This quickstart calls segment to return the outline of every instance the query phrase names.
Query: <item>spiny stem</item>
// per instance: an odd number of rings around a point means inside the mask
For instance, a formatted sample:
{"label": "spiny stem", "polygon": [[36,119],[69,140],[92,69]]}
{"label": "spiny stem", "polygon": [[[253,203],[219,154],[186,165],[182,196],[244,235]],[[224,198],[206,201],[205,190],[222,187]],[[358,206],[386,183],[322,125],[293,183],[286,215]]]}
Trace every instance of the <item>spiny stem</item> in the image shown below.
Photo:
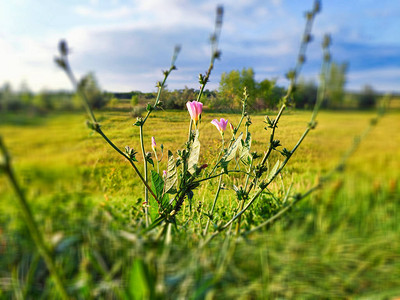
{"label": "spiny stem", "polygon": [[376,118],[372,118],[369,125],[358,138],[354,139],[352,146],[348,149],[342,157],[337,165],[329,172],[325,176],[321,177],[318,183],[302,194],[296,196],[292,202],[273,216],[259,225],[243,234],[246,236],[257,231],[262,228],[271,224],[283,216],[287,212],[296,204],[308,196],[321,187],[332,178],[334,174],[342,170],[345,165],[350,157],[357,149],[361,142],[369,133],[372,129],[383,116],[385,111],[379,111]]}
{"label": "spiny stem", "polygon": [[[267,160],[272,152],[273,148],[273,143],[276,129],[279,121],[283,113],[286,108],[287,101],[292,93],[301,70],[301,68],[305,61],[305,55],[307,48],[308,43],[311,41],[311,32],[313,23],[315,16],[319,11],[319,0],[314,0],[314,9],[310,12],[307,13],[307,19],[302,38],[300,46],[295,69],[291,72],[289,72],[288,76],[290,80],[289,86],[285,95],[282,99],[282,105],[273,123],[272,127],[272,131],[270,135],[270,141],[269,147],[260,164],[260,166],[264,166]],[[255,184],[254,180],[250,185],[247,193],[250,193]]]}
{"label": "spiny stem", "polygon": [[208,214],[209,216],[206,226],[203,232],[204,237],[207,234],[208,230],[213,214],[220,191],[222,186],[222,176],[220,176],[218,184],[218,186],[214,199],[211,209]]}
{"label": "spiny stem", "polygon": [[93,129],[100,134],[107,143],[115,150],[121,155],[127,159],[132,166],[142,182],[157,201],[158,201],[156,196],[147,183],[140,172],[131,158],[130,158],[123,152],[113,143],[111,141],[105,134],[101,129],[90,106],[87,98],[85,93],[78,87],[77,81],[70,67],[67,55],[66,54],[62,54],[61,62],[63,63],[61,67],[66,73],[70,80],[72,84],[74,89],[79,93],[83,101],[86,110],[93,124]]}
{"label": "spiny stem", "polygon": [[[146,153],[144,148],[143,133],[143,125],[141,125],[140,128],[140,141],[143,158],[144,172],[144,180],[147,184],[148,182],[148,173],[147,164]],[[146,227],[150,226],[149,225],[148,204],[149,206],[148,199],[148,189],[146,185],[144,189],[145,195],[145,217]]]}
{"label": "spiny stem", "polygon": [[[143,158],[144,172],[144,181],[148,184],[148,168],[145,149],[144,148],[143,131],[144,125],[152,111],[156,109],[159,103],[161,95],[162,90],[164,87],[167,79],[169,75],[172,71],[176,69],[175,62],[178,54],[180,50],[180,47],[176,46],[174,52],[169,70],[164,72],[164,76],[163,81],[158,83],[158,92],[155,101],[154,105],[148,109],[145,118],[141,120],[140,124],[139,129],[141,149]],[[149,190],[145,184],[145,213],[146,227],[150,226],[149,225],[148,202],[148,194]],[[158,160],[156,156],[157,162],[157,168],[158,166]]]}
{"label": "spiny stem", "polygon": [[223,172],[220,173],[212,176],[195,181],[193,181],[193,184],[197,184],[201,182],[210,180],[217,177],[221,176],[228,173],[242,173],[246,175],[252,176],[252,175],[244,171],[238,170],[228,170],[227,173]]}
{"label": "spiny stem", "polygon": [[[291,83],[286,94],[283,99],[283,104],[279,112],[272,125],[272,132],[270,136],[270,146],[261,163],[262,167],[267,160],[272,150],[272,143],[278,122],[286,106],[286,101],[292,92],[299,71],[304,61],[304,56],[307,44],[308,44],[313,19],[317,10],[315,9],[310,16],[307,16],[307,21],[302,42],[300,47],[299,56],[295,71],[291,79]],[[253,203],[261,194],[283,169],[293,154],[297,149],[308,133],[313,128],[313,124],[309,123],[305,131],[297,143],[287,156],[282,164],[274,174],[269,179],[266,183],[260,184],[259,190],[253,196],[249,202],[229,221],[210,236],[208,239],[203,242],[202,247],[209,242],[217,235],[238,219],[240,220],[241,216]],[[322,78],[325,74],[325,70],[326,66],[329,62],[325,60],[326,56],[324,54],[324,60],[321,68]],[[255,185],[255,181],[260,177],[255,177],[253,181],[250,185],[247,195]],[[318,93],[319,98],[325,96],[325,85],[322,85],[323,92]],[[315,8],[319,2],[320,1],[315,1]],[[316,106],[320,104],[317,98]]]}
{"label": "spiny stem", "polygon": [[[201,74],[199,75],[199,79],[201,86],[196,101],[200,101],[205,87],[209,80],[212,71],[214,66],[215,59],[220,58],[220,53],[218,49],[218,44],[222,25],[223,9],[220,5],[217,9],[214,32],[211,39],[211,53],[210,64],[204,76]],[[193,123],[191,119],[189,127],[188,142],[190,142]]]}
{"label": "spiny stem", "polygon": [[156,200],[158,203],[159,201],[157,197],[148,184],[136,166],[133,160],[130,158],[123,152],[110,140],[108,138],[103,132],[100,128],[97,131],[112,148],[116,151],[121,155],[126,158],[134,169],[137,174],[143,183],[147,188],[148,190]]}
{"label": "spiny stem", "polygon": [[[246,191],[250,176],[250,174],[252,167],[253,163],[253,159],[252,157],[248,171],[249,174],[247,175],[244,188],[242,189],[245,191]],[[236,229],[235,234],[238,235],[240,230],[241,217],[239,217],[236,227]],[[239,210],[243,210],[245,200],[243,199],[241,202],[241,204]]]}

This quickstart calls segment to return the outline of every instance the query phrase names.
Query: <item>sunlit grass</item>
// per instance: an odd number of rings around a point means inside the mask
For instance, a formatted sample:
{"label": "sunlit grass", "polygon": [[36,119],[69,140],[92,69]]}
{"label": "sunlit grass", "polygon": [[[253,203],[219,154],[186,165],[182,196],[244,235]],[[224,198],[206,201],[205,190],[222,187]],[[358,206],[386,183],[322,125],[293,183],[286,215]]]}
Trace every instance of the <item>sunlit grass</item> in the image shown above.
{"label": "sunlit grass", "polygon": [[[102,270],[96,263],[103,258],[110,271],[114,268],[115,285],[130,272],[132,258],[140,257],[151,265],[165,281],[165,294],[186,297],[197,293],[231,298],[241,294],[244,298],[347,297],[358,296],[392,297],[400,295],[399,237],[400,229],[398,219],[400,204],[400,132],[399,113],[390,113],[381,120],[350,160],[344,173],[337,175],[327,187],[306,199],[285,218],[276,223],[267,231],[254,234],[238,242],[230,264],[220,280],[201,291],[203,284],[216,273],[224,253],[221,247],[225,244],[223,235],[200,253],[196,248],[201,230],[192,219],[204,225],[208,218],[202,213],[209,210],[216,183],[206,184],[198,189],[190,211],[186,201],[182,212],[190,220],[176,236],[168,261],[156,255],[160,246],[139,244],[120,232],[135,232],[135,225],[143,219],[142,204],[143,190],[129,164],[119,156],[98,136],[85,127],[85,117],[76,112],[17,121],[17,116],[7,116],[8,122],[1,122],[0,130],[10,149],[18,176],[48,241],[56,247],[60,265],[64,266],[65,274],[73,274],[70,284],[76,287],[78,281],[87,276],[79,290],[82,295],[94,295]],[[316,130],[312,131],[292,159],[283,173],[283,177],[271,186],[271,191],[277,191],[280,184],[287,186],[292,183],[294,192],[305,191],[317,181],[318,177],[333,167],[353,140],[368,124],[374,112],[321,112]],[[15,267],[23,274],[27,272],[35,249],[19,216],[13,193],[5,178],[0,177],[0,265],[1,289],[7,295],[13,294],[13,288],[6,283]],[[150,150],[150,137],[155,136],[158,145],[164,144],[165,151],[181,149],[188,138],[188,112],[159,112],[155,113],[149,120],[145,132],[146,149]],[[99,113],[103,131],[121,148],[127,145],[139,149],[138,131],[128,113],[103,111]],[[288,112],[281,120],[276,136],[286,148],[292,147],[309,121],[310,113],[305,111]],[[215,159],[220,141],[220,135],[210,121],[224,115],[206,112],[202,118],[200,139],[202,160],[207,161]],[[239,206],[231,189],[221,191],[221,198],[215,213],[215,222],[228,219]],[[263,115],[252,116],[253,149],[262,152],[267,148],[268,133],[264,130]],[[261,198],[242,221],[243,228],[247,229],[263,221],[265,214],[265,204]],[[229,113],[228,120],[236,124],[241,116]],[[30,286],[32,293],[37,293],[39,289]],[[159,169],[165,169],[165,157]],[[272,159],[283,159],[275,155]]]}

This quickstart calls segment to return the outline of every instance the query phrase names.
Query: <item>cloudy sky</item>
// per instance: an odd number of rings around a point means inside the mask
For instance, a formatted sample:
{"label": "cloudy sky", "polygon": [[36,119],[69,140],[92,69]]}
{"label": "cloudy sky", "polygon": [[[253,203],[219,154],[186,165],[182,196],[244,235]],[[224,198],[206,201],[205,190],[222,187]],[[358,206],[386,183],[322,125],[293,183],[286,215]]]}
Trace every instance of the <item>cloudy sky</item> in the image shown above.
{"label": "cloudy sky", "polygon": [[[135,0],[40,0],[14,0],[0,2],[0,85],[7,81],[17,90],[23,82],[33,91],[44,89],[71,89],[66,77],[55,65],[53,59],[57,52],[57,44],[60,39],[66,39],[72,50],[71,63],[77,75],[81,76],[90,71],[94,71],[102,88],[109,91],[154,91],[156,82],[162,78],[161,70],[169,67],[171,55],[175,44],[181,44],[182,50],[177,62],[178,70],[173,72],[168,82],[168,89],[198,87],[198,74],[204,72],[209,65],[210,47],[208,39],[213,29],[217,3],[224,6],[224,21],[220,43],[222,58],[217,63],[208,88],[217,88],[221,73],[236,69],[253,67],[258,81],[267,78],[277,78],[279,84],[286,85],[284,75],[295,63],[304,23],[304,12],[312,7],[313,0],[294,1],[290,0]],[[314,39],[309,48],[306,66],[302,69],[305,78],[317,78],[321,57],[320,45],[324,33],[331,33],[333,42],[332,49],[333,60],[339,63],[347,62],[349,66],[347,89],[357,90],[370,83],[374,89],[382,91],[400,91],[400,1],[386,0],[325,0],[322,4],[322,11],[317,17],[313,31]]]}

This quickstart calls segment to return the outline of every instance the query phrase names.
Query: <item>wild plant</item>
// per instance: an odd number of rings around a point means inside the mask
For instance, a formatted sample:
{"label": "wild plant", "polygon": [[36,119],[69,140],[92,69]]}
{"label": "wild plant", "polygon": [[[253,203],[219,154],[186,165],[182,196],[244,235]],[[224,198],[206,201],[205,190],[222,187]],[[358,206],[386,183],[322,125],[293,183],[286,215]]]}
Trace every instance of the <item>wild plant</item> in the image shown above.
{"label": "wild plant", "polygon": [[[325,36],[322,43],[323,55],[317,99],[309,122],[293,148],[285,148],[276,137],[279,122],[286,108],[294,101],[293,94],[302,67],[306,60],[307,45],[312,41],[311,31],[314,19],[320,11],[320,1],[316,0],[312,9],[306,13],[306,22],[295,67],[286,74],[290,83],[286,93],[282,99],[280,109],[274,118],[266,116],[264,121],[266,133],[269,135],[268,144],[263,154],[252,151],[251,119],[247,109],[247,102],[250,96],[245,88],[243,92],[241,117],[237,125],[223,118],[211,122],[221,134],[220,152],[214,163],[199,164],[201,145],[200,141],[201,131],[201,119],[204,104],[200,101],[205,87],[209,80],[215,62],[221,55],[218,45],[222,25],[223,7],[217,7],[215,30],[211,37],[211,59],[207,72],[199,75],[200,88],[196,100],[188,101],[186,106],[190,116],[187,140],[183,148],[176,151],[167,150],[167,169],[160,173],[159,164],[160,160],[156,148],[156,142],[153,136],[151,145],[154,155],[146,150],[143,134],[146,122],[153,111],[161,106],[160,97],[169,74],[176,69],[175,65],[180,47],[175,48],[170,68],[163,72],[164,76],[163,80],[157,83],[158,91],[154,104],[148,104],[146,108],[147,112],[144,117],[138,117],[134,125],[139,129],[140,149],[143,166],[143,173],[138,168],[138,151],[128,146],[123,150],[114,144],[103,131],[96,119],[83,90],[79,89],[68,60],[69,50],[66,41],[61,41],[59,45],[60,56],[56,58],[56,62],[67,74],[73,86],[80,95],[90,119],[87,123],[88,127],[96,132],[118,153],[127,159],[140,179],[144,189],[144,200],[143,207],[146,230],[150,230],[160,225],[178,224],[177,220],[185,200],[191,204],[196,198],[196,191],[200,185],[215,178],[218,182],[210,210],[205,214],[208,219],[203,230],[203,236],[208,236],[211,222],[215,231],[206,239],[206,243],[221,232],[236,223],[236,234],[239,234],[242,215],[248,211],[256,200],[263,196],[274,200],[276,204],[271,211],[271,218],[275,220],[301,199],[310,194],[293,194],[290,187],[279,194],[285,196],[279,200],[268,188],[280,174],[308,134],[317,126],[316,118],[325,94],[325,81],[329,70],[331,58],[329,48],[331,40],[329,35]],[[242,185],[230,185],[240,206],[226,224],[217,224],[214,220],[214,212],[225,179],[233,174],[241,176]],[[272,153],[278,153],[281,158],[273,162]],[[232,135],[227,138],[228,123]],[[163,156],[163,146],[161,145],[161,159]],[[153,168],[149,173],[149,164]]]}
{"label": "wild plant", "polygon": [[[281,176],[286,166],[309,133],[316,128],[318,111],[325,96],[325,81],[330,68],[331,56],[329,50],[331,40],[329,35],[325,36],[322,43],[323,55],[317,99],[309,121],[303,133],[293,147],[284,146],[276,136],[279,123],[286,109],[294,101],[293,94],[302,67],[306,60],[307,45],[312,41],[311,29],[315,18],[320,9],[320,1],[316,0],[311,11],[306,13],[306,23],[295,67],[286,74],[290,83],[285,95],[281,100],[281,105],[275,117],[265,116],[266,149],[262,154],[252,150],[251,118],[248,112],[247,102],[250,96],[245,88],[243,92],[241,117],[236,125],[224,116],[211,122],[219,132],[221,140],[218,154],[215,160],[207,163],[201,163],[201,142],[203,105],[201,101],[204,90],[209,80],[216,61],[221,55],[218,45],[222,27],[223,13],[222,7],[217,8],[215,30],[211,37],[211,58],[207,71],[199,76],[200,89],[195,100],[189,99],[186,105],[189,116],[187,139],[182,148],[176,151],[168,150],[164,153],[164,146],[157,147],[158,137],[153,137],[148,146],[144,139],[145,126],[151,114],[161,107],[161,96],[168,77],[176,68],[175,64],[180,50],[179,46],[175,47],[170,67],[163,73],[163,80],[157,83],[158,92],[153,104],[147,104],[145,115],[137,118],[133,126],[137,129],[140,142],[140,150],[130,147],[120,148],[108,137],[97,120],[84,91],[79,86],[68,59],[69,49],[65,40],[59,43],[60,56],[56,58],[56,62],[66,73],[74,88],[81,98],[89,118],[87,126],[102,137],[116,152],[127,160],[140,180],[143,187],[144,200],[143,205],[144,233],[160,227],[161,236],[166,236],[165,242],[171,241],[172,227],[185,228],[182,223],[186,222],[182,209],[185,201],[189,202],[190,206],[197,201],[199,187],[205,183],[217,181],[215,190],[209,210],[203,214],[207,219],[201,231],[200,250],[226,229],[230,234],[235,224],[235,235],[248,235],[269,225],[291,210],[291,208],[331,179],[334,173],[343,170],[348,158],[355,150],[360,142],[384,113],[380,110],[377,117],[371,120],[370,125],[354,143],[336,167],[320,178],[317,184],[303,193],[294,193],[291,185],[275,194],[270,188],[271,184]],[[24,218],[33,239],[49,270],[61,297],[68,300],[62,272],[56,268],[53,255],[46,244],[12,168],[9,154],[6,147],[0,137],[0,149],[3,154],[0,163],[0,170],[5,172],[17,194]],[[257,201],[266,201],[272,200],[264,205],[275,204],[270,207],[268,218],[247,231],[243,231],[241,224],[243,215],[251,209]],[[222,189],[231,189],[239,205],[236,211],[227,212],[228,221],[222,222],[214,216]],[[228,255],[229,238],[222,249],[224,258]],[[166,170],[160,170],[160,163],[165,156],[167,163]],[[223,273],[226,261],[219,270],[215,280]],[[138,166],[139,159],[143,165],[142,171]],[[235,185],[230,178],[234,175],[236,180]],[[153,153],[147,150],[151,147]]]}

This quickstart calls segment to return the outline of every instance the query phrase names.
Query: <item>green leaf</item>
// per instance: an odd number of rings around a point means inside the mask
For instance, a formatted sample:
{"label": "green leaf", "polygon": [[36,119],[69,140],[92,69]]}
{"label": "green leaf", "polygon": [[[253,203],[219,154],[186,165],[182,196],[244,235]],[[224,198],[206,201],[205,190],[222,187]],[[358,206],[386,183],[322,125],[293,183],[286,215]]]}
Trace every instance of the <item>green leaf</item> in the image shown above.
{"label": "green leaf", "polygon": [[177,171],[175,161],[173,155],[171,151],[168,151],[168,162],[167,173],[167,177],[165,181],[165,193],[169,192],[175,185],[177,181]]}
{"label": "green leaf", "polygon": [[162,207],[166,207],[169,203],[169,198],[168,194],[164,194],[161,202]]}
{"label": "green leaf", "polygon": [[251,146],[251,142],[252,140],[250,132],[248,132],[246,136],[246,138],[244,142],[243,140],[239,146],[239,157],[242,162],[247,165],[250,164],[251,160],[250,150]]}
{"label": "green leaf", "polygon": [[[152,170],[151,171],[151,179],[154,191],[158,199],[158,201],[161,201],[163,192],[164,184],[164,182],[161,176],[156,172]],[[159,213],[159,205],[155,198],[153,197],[149,197],[149,213],[152,220],[156,219]]]}
{"label": "green leaf", "polygon": [[280,161],[278,160],[271,171],[270,172],[267,179],[267,182],[269,182],[275,174],[279,167],[280,163]]}
{"label": "green leaf", "polygon": [[188,161],[188,171],[192,174],[194,173],[196,169],[195,167],[198,163],[200,152],[200,143],[198,139],[199,135],[199,131],[197,130],[195,135],[194,140],[190,148],[190,153]]}
{"label": "green leaf", "polygon": [[153,186],[154,189],[158,199],[161,199],[161,197],[163,193],[164,186],[164,182],[162,178],[158,173],[153,170],[151,170],[151,178]]}
{"label": "green leaf", "polygon": [[150,217],[152,221],[156,220],[156,219],[159,215],[158,203],[157,202],[151,195],[149,198],[149,205],[148,210]]}
{"label": "green leaf", "polygon": [[241,142],[242,137],[243,133],[242,132],[239,136],[228,150],[224,156],[223,156],[222,160],[227,163],[233,159],[234,159],[235,156]]}
{"label": "green leaf", "polygon": [[152,158],[150,157],[152,156],[146,156],[146,161],[153,166],[154,169],[154,163]]}
{"label": "green leaf", "polygon": [[147,266],[145,264],[142,259],[135,259],[133,263],[131,271],[130,271],[128,291],[131,299],[153,299],[155,292],[155,287],[153,278],[151,276]]}

